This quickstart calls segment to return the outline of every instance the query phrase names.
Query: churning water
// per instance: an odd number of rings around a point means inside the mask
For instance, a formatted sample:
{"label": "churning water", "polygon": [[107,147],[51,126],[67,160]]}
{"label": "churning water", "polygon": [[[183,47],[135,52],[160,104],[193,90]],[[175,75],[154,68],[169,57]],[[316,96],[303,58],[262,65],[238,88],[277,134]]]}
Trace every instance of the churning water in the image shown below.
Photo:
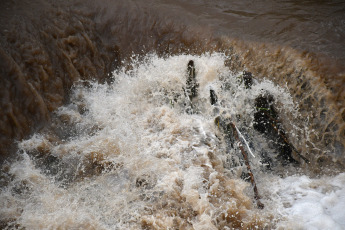
{"label": "churning water", "polygon": [[[345,229],[345,174],[312,178],[305,176],[299,166],[283,166],[275,159],[276,153],[266,138],[253,129],[254,99],[267,90],[275,99],[275,104],[284,125],[291,127],[289,135],[302,145],[312,131],[296,122],[299,118],[298,109],[286,88],[278,86],[268,80],[255,80],[251,89],[247,89],[242,82],[241,74],[232,72],[225,65],[225,54],[215,53],[199,56],[179,55],[162,58],[154,54],[139,58],[133,57],[131,66],[114,71],[111,83],[101,84],[90,81],[81,81],[74,84],[70,102],[56,110],[51,127],[19,143],[20,159],[8,165],[4,172],[0,197],[0,220],[3,228],[50,229]],[[214,120],[219,115],[232,119],[248,144],[245,149],[254,153],[248,155],[264,209],[258,209],[251,184],[240,178],[247,172],[237,145],[229,146]],[[185,112],[190,102],[185,94],[187,71],[188,60],[194,60],[198,85],[198,96],[193,103],[194,113]],[[217,93],[219,103],[215,106],[210,104],[210,88]],[[262,162],[263,155],[272,159],[270,171]],[[303,162],[295,155],[296,160]]]}

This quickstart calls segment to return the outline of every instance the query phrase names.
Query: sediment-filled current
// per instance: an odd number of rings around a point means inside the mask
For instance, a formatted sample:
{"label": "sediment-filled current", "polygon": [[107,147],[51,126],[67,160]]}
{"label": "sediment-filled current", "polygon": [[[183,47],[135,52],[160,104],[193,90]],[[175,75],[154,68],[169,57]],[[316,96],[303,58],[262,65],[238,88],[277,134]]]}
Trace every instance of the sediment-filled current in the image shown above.
{"label": "sediment-filled current", "polygon": [[345,163],[344,42],[344,6],[343,2],[283,1],[246,2],[166,1],[52,1],[37,0],[33,1],[3,1],[0,13],[1,128],[0,229],[345,229]]}

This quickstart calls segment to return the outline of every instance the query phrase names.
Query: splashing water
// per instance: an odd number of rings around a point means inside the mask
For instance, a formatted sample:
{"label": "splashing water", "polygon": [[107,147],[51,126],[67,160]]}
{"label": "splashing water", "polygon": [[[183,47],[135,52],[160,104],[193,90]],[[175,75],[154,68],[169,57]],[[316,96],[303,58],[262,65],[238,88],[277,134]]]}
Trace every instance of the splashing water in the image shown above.
{"label": "splashing water", "polygon": [[[213,229],[280,229],[341,229],[345,227],[345,174],[315,179],[297,175],[298,170],[292,166],[284,167],[274,160],[272,171],[267,171],[260,160],[264,152],[273,158],[275,153],[264,138],[252,128],[255,98],[265,90],[270,92],[275,98],[276,105],[284,122],[294,128],[289,132],[302,141],[308,137],[308,130],[293,123],[298,117],[297,109],[287,90],[277,86],[267,80],[255,83],[249,90],[241,82],[240,74],[231,73],[224,63],[226,58],[222,53],[200,56],[180,55],[164,59],[150,54],[141,61],[133,61],[131,68],[115,71],[112,84],[99,84],[92,82],[80,82],[74,86],[70,103],[57,111],[51,127],[19,143],[20,159],[8,166],[2,178],[4,182],[0,195],[0,222],[4,228],[51,229]],[[232,118],[255,157],[249,156],[265,209],[257,210],[250,183],[240,178],[245,170],[237,147],[229,148],[213,119],[219,114]],[[197,100],[193,104],[196,111],[192,114],[186,113],[187,99],[184,90],[186,86],[187,62],[194,59],[199,87]],[[216,92],[220,103],[217,107],[210,105],[210,88]]]}

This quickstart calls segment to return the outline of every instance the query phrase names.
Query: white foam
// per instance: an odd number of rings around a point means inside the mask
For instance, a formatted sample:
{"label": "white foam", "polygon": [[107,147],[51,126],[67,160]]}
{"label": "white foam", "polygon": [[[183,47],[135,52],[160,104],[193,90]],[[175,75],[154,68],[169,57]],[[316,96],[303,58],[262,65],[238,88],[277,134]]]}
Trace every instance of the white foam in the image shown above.
{"label": "white foam", "polygon": [[267,199],[273,199],[275,203],[272,208],[276,208],[276,212],[282,216],[284,221],[281,221],[277,226],[286,229],[340,229],[345,229],[345,172],[334,177],[330,177],[326,176],[319,179],[312,179],[305,176],[291,176],[283,179],[279,178],[274,179],[270,177],[263,186],[267,195]]}
{"label": "white foam", "polygon": [[[217,54],[199,56],[181,55],[164,59],[151,54],[142,62],[134,63],[131,71],[120,70],[114,73],[114,84],[109,85],[90,82],[90,87],[76,86],[72,95],[71,104],[61,107],[56,114],[68,118],[67,133],[73,128],[75,133],[72,137],[57,141],[50,141],[49,135],[37,134],[19,144],[24,157],[10,166],[9,173],[13,178],[6,187],[1,189],[0,198],[0,216],[4,222],[15,216],[17,224],[30,229],[83,228],[106,229],[139,229],[142,221],[156,228],[172,228],[180,212],[184,213],[179,221],[196,229],[216,229],[222,218],[238,217],[238,226],[243,227],[248,222],[264,222],[263,226],[298,229],[343,229],[345,225],[345,174],[317,179],[311,179],[305,176],[293,176],[282,178],[260,172],[259,152],[266,149],[266,143],[254,132],[246,128],[251,125],[253,113],[253,101],[262,89],[269,90],[282,105],[282,111],[296,113],[296,107],[286,90],[266,80],[254,86],[252,92],[239,84],[237,77],[224,66],[225,55]],[[248,142],[254,145],[253,152],[257,157],[251,157],[251,163],[258,180],[258,187],[266,206],[264,210],[256,210],[250,184],[239,179],[233,168],[228,168],[229,154],[237,154],[233,149],[227,154],[227,149],[217,136],[221,136],[214,122],[213,108],[209,102],[210,87],[216,91],[220,102],[219,110],[234,118],[241,114],[241,120],[236,123]],[[184,108],[187,62],[194,59],[200,89],[197,103],[200,111],[191,115],[186,113]],[[28,153],[42,149],[58,159],[60,170],[57,174],[47,173]],[[93,172],[93,161],[100,164],[109,162],[116,166],[108,172],[88,175],[88,170]],[[82,115],[77,108],[81,105],[87,109]],[[53,169],[55,162],[48,162]]]}

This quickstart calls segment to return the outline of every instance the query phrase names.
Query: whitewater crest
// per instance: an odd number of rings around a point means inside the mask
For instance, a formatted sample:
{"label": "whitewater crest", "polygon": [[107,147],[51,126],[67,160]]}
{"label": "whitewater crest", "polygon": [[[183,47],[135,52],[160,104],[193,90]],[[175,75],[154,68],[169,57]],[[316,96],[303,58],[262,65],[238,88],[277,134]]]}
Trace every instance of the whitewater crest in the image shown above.
{"label": "whitewater crest", "polygon": [[[101,84],[89,81],[76,82],[72,90],[70,102],[56,111],[50,127],[19,143],[20,160],[4,167],[0,197],[0,226],[4,228],[53,229],[69,229],[73,228],[94,229],[258,229],[292,226],[341,229],[345,224],[338,213],[343,212],[338,204],[344,201],[344,174],[326,179],[311,179],[306,176],[296,176],[299,167],[283,166],[273,157],[277,154],[264,137],[253,129],[254,99],[264,91],[269,91],[274,98],[276,107],[289,130],[289,134],[300,141],[297,145],[303,145],[308,138],[309,130],[294,124],[294,119],[299,119],[298,110],[287,90],[267,80],[255,81],[251,89],[247,89],[241,80],[241,74],[231,72],[225,65],[226,55],[218,53],[197,56],[183,55],[161,58],[154,54],[139,59],[134,57],[130,67],[125,67],[114,72],[111,84]],[[229,148],[213,119],[220,114],[231,118],[247,142],[246,146],[253,153],[248,157],[266,208],[261,210],[256,207],[251,184],[242,179],[246,172],[238,147]],[[187,62],[194,60],[199,97],[193,102],[194,113],[185,112],[189,99],[186,94]],[[316,211],[308,208],[308,202],[320,202],[316,204],[318,214],[328,218],[326,223],[320,223],[312,216]],[[268,172],[262,161],[263,154],[272,158],[272,170]],[[214,107],[210,102],[210,90],[217,92],[219,107]],[[298,183],[298,188],[289,187],[290,183]],[[297,214],[299,219],[298,225],[293,221]],[[301,169],[307,167],[301,163]]]}

